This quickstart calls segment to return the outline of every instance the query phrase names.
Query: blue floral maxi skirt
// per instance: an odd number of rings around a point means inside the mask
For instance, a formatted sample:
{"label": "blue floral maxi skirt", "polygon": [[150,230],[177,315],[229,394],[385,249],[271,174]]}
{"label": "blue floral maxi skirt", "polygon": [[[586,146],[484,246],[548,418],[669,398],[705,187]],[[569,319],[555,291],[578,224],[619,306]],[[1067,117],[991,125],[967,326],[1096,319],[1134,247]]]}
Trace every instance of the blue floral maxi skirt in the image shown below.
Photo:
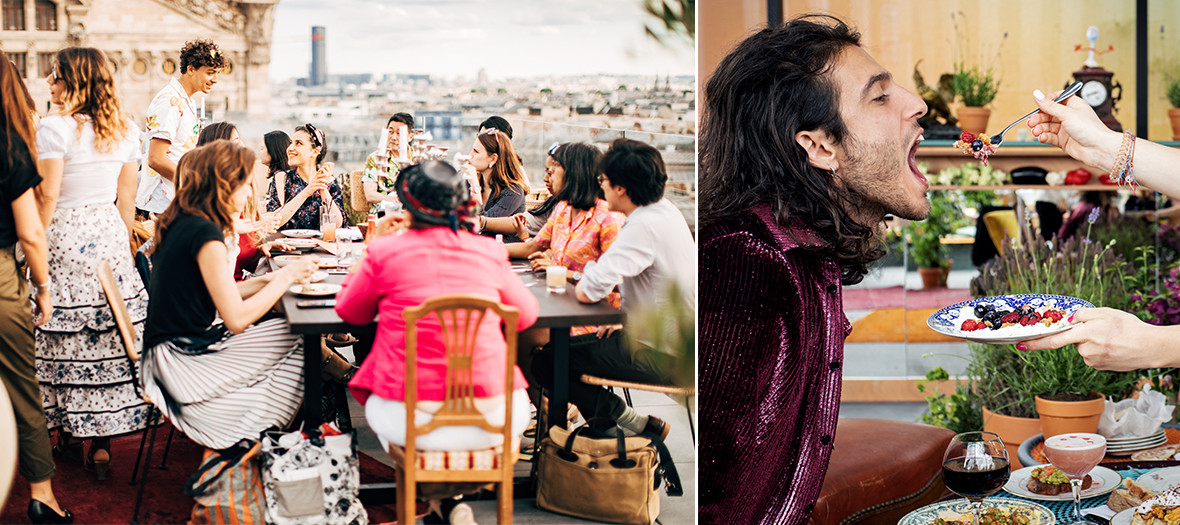
{"label": "blue floral maxi skirt", "polygon": [[133,264],[127,229],[113,203],[75,208],[57,208],[47,232],[54,312],[49,322],[36,329],[36,368],[49,429],[61,428],[79,438],[114,436],[138,430],[146,427],[149,406],[137,394],[132,379],[132,367],[118,333],[111,310],[97,278],[99,261],[106,260],[111,266],[120,290],[127,304],[138,340],[142,333],[147,311],[147,292]]}

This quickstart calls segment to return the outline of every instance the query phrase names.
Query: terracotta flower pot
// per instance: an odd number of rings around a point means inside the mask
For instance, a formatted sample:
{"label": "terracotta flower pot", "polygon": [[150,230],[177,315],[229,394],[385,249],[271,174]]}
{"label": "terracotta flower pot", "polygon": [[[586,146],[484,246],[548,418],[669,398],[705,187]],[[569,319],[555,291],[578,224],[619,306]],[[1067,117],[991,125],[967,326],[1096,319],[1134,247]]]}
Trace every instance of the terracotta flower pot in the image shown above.
{"label": "terracotta flower pot", "polygon": [[1101,415],[1105,405],[1105,398],[1100,394],[1092,393],[1090,399],[1078,401],[1058,401],[1044,398],[1040,396],[1036,396],[1036,408],[1040,417],[1043,433],[1046,438],[1065,433],[1096,433]]}
{"label": "terracotta flower pot", "polygon": [[1027,418],[1007,416],[993,413],[986,406],[982,409],[984,425],[983,431],[996,433],[1004,443],[1008,451],[1011,470],[1016,470],[1022,467],[1018,459],[1018,449],[1023,442],[1041,432],[1041,421],[1036,418]]}
{"label": "terracotta flower pot", "polygon": [[941,286],[945,287],[945,277],[943,273],[943,268],[937,267],[932,267],[928,268],[919,266],[918,271],[923,283],[922,289],[931,289],[938,288]]}
{"label": "terracotta flower pot", "polygon": [[991,111],[989,108],[964,106],[959,108],[957,113],[962,131],[971,133],[975,135],[980,135],[987,131],[986,127]]}
{"label": "terracotta flower pot", "polygon": [[1173,108],[1168,110],[1168,114],[1173,132],[1173,140],[1180,140],[1180,108]]}

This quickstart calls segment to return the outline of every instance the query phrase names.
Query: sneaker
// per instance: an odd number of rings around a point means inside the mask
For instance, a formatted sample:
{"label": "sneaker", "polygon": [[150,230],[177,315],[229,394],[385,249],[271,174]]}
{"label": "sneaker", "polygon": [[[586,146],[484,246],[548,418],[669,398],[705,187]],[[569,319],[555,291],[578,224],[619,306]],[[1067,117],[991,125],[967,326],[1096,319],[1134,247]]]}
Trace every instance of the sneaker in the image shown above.
{"label": "sneaker", "polygon": [[648,420],[644,428],[644,432],[649,432],[658,435],[662,441],[666,441],[666,440],[670,433],[670,424],[658,417],[649,415]]}
{"label": "sneaker", "polygon": [[460,503],[451,510],[449,517],[449,522],[453,525],[478,525],[475,521],[473,511],[469,505],[465,503]]}

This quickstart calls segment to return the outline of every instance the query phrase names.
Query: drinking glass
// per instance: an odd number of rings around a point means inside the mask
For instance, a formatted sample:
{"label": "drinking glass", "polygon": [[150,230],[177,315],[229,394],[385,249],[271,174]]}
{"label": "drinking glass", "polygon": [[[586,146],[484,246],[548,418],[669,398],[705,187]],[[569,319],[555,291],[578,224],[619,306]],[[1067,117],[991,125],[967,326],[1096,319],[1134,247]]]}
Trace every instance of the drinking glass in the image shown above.
{"label": "drinking glass", "polygon": [[942,471],[944,483],[948,489],[970,501],[975,525],[979,525],[984,498],[997,492],[1007,481],[1010,475],[1008,454],[1004,444],[998,435],[990,432],[969,432],[954,435],[944,454]]}
{"label": "drinking glass", "polygon": [[563,294],[566,290],[566,275],[567,267],[554,265],[546,267],[546,277],[547,289],[549,293]]}
{"label": "drinking glass", "polygon": [[335,240],[336,227],[335,223],[331,220],[330,208],[326,205],[321,207],[320,223],[322,235],[322,239],[326,242],[331,242]]}
{"label": "drinking glass", "polygon": [[1102,435],[1090,433],[1068,433],[1048,437],[1044,443],[1045,455],[1053,465],[1069,477],[1073,498],[1074,520],[1071,525],[1092,523],[1084,518],[1080,512],[1080,490],[1085,476],[1104,458],[1106,449],[1106,438]]}

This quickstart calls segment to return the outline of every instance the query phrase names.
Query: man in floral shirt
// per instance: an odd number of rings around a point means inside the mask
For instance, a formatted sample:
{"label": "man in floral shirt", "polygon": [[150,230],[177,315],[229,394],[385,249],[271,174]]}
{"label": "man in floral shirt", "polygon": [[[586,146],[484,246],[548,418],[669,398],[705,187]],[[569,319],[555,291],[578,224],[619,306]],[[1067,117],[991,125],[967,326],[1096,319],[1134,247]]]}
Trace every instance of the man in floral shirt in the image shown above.
{"label": "man in floral shirt", "polygon": [[200,129],[199,115],[191,97],[198,91],[208,94],[217,82],[219,73],[225,65],[225,58],[216,44],[208,40],[187,41],[181,51],[180,58],[181,77],[173,79],[155,95],[147,110],[145,140],[147,157],[140,174],[136,202],[136,206],[141,212],[162,213],[171,202],[175,194],[174,180],[176,165],[182,155],[195,147]]}
{"label": "man in floral shirt", "polygon": [[400,129],[405,127],[407,138],[406,152],[412,151],[413,145],[413,126],[414,120],[412,115],[403,112],[392,115],[388,121],[386,127],[388,138],[386,144],[378,144],[378,150],[370,154],[367,159],[363,170],[362,181],[365,197],[371,206],[370,213],[376,213],[379,203],[384,201],[399,202],[394,189],[394,182],[400,170],[400,165],[392,161],[392,157],[397,157],[400,146]]}

